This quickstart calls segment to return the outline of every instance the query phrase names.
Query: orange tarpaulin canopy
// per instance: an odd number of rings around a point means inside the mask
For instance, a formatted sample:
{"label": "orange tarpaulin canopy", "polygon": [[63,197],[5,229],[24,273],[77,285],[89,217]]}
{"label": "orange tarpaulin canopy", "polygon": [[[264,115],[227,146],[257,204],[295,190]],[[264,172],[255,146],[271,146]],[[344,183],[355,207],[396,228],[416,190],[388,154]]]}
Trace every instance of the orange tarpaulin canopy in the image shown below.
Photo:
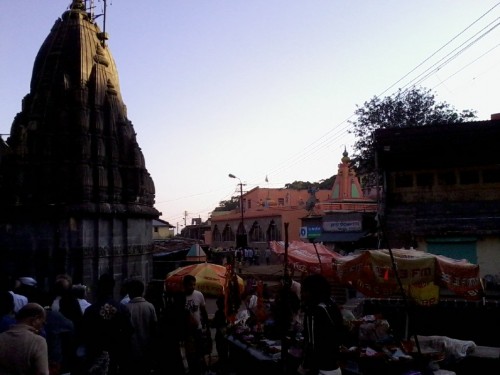
{"label": "orange tarpaulin canopy", "polygon": [[[196,289],[207,295],[216,296],[223,295],[226,284],[227,270],[225,266],[206,262],[180,267],[168,273],[165,280],[165,290],[169,291],[178,292],[183,290],[183,279],[185,275],[193,275],[196,279]],[[244,282],[241,277],[237,276],[240,293],[244,290]]]}
{"label": "orange tarpaulin canopy", "polygon": [[[320,244],[307,243],[300,241],[293,241],[289,243],[287,251],[288,263],[297,271],[309,273],[321,273],[325,275],[333,276],[332,262],[335,257],[340,257],[340,255],[326,248],[324,245]],[[270,247],[277,255],[284,256],[285,252],[285,245],[284,241],[270,241]]]}
{"label": "orange tarpaulin canopy", "polygon": [[[326,276],[331,276],[340,282],[349,284],[368,297],[386,297],[399,293],[399,288],[392,264],[391,253],[388,249],[362,251],[356,254],[344,256],[330,250],[321,244],[315,244],[295,241],[288,245],[288,256],[289,264],[295,269],[313,273],[322,273]],[[479,266],[464,260],[459,260],[415,250],[393,249],[392,252],[400,280],[407,290],[424,287],[432,284],[446,288],[457,295],[467,299],[479,299],[483,293],[479,275]],[[270,248],[278,254],[284,254],[284,242],[273,242]]]}

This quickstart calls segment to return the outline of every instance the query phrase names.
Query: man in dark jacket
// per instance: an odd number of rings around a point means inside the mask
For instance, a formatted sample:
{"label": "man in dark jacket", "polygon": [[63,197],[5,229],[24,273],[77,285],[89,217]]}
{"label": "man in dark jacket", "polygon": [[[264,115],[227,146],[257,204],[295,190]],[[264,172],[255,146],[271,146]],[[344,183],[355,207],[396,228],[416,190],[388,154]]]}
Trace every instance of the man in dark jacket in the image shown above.
{"label": "man in dark jacket", "polygon": [[113,298],[113,294],[115,282],[111,275],[103,274],[99,280],[97,288],[97,301],[86,309],[83,317],[82,326],[87,359],[87,365],[90,373],[98,373],[102,371],[95,367],[105,367],[109,365],[108,375],[114,375],[120,373],[120,367],[123,367],[127,360],[130,350],[131,337],[133,330],[130,313],[126,306],[120,303]]}
{"label": "man in dark jacket", "polygon": [[341,370],[339,366],[340,346],[344,328],[343,323],[342,315],[339,308],[331,297],[331,287],[327,279],[319,274],[311,274],[302,280],[301,293],[301,300],[303,304],[304,314],[304,342],[305,342],[303,362],[299,368],[299,373],[308,374],[331,375],[341,375]]}

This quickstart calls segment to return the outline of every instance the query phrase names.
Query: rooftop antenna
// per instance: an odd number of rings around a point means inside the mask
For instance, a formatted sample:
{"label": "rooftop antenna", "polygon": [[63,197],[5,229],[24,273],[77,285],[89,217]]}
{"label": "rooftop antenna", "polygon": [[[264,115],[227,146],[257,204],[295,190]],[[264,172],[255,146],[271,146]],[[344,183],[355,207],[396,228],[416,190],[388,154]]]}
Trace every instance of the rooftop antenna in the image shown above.
{"label": "rooftop antenna", "polygon": [[106,21],[107,1],[105,0],[103,0],[104,6],[104,10],[103,25],[103,29],[102,33],[104,36],[103,40],[102,38],[102,42],[103,48],[105,45],[105,40],[107,39],[106,30]]}
{"label": "rooftop antenna", "polygon": [[92,21],[96,22],[95,21],[98,17],[103,16],[103,24],[102,31],[98,36],[98,37],[101,41],[101,43],[102,47],[106,47],[106,41],[108,38],[108,36],[106,32],[106,24],[107,4],[107,0],[102,0],[104,5],[103,6],[103,13],[96,15],[95,15],[94,11],[95,7],[94,4],[94,0],[89,0],[90,2],[90,12]]}
{"label": "rooftop antenna", "polygon": [[[88,11],[91,20],[94,21],[95,17],[94,9],[95,10],[94,0],[85,0],[85,7]],[[87,3],[89,3],[89,4],[87,7]]]}

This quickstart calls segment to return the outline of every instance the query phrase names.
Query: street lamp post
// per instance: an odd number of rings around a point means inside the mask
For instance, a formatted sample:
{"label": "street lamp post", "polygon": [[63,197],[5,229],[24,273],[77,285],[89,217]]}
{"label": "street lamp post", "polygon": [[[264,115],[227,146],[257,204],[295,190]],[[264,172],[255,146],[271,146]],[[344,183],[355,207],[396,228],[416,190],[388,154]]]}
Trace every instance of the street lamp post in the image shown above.
{"label": "street lamp post", "polygon": [[240,201],[241,223],[240,222],[241,229],[241,233],[237,233],[237,236],[236,247],[246,247],[247,243],[246,233],[244,225],[244,216],[243,195],[243,184],[240,178],[230,173],[227,177],[234,178],[235,178],[239,180],[240,192]]}

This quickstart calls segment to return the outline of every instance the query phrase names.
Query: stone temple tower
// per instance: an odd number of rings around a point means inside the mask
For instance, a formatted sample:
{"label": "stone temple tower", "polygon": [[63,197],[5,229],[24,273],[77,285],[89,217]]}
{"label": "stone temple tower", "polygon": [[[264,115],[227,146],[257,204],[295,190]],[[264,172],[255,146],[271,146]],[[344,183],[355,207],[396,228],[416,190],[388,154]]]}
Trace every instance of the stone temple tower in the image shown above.
{"label": "stone temple tower", "polygon": [[107,36],[101,31],[82,1],[74,0],[70,6],[55,23],[40,49],[34,63],[30,91],[22,101],[22,111],[15,116],[9,137],[4,141],[0,140],[0,272],[12,276],[33,276],[42,285],[49,285],[58,273],[67,273],[73,276],[74,282],[93,285],[102,273],[111,272],[118,282],[128,277],[138,276],[147,281],[152,275],[152,219],[161,215],[154,207],[154,184],[145,166],[145,161],[120,92],[117,68],[106,42]]}

